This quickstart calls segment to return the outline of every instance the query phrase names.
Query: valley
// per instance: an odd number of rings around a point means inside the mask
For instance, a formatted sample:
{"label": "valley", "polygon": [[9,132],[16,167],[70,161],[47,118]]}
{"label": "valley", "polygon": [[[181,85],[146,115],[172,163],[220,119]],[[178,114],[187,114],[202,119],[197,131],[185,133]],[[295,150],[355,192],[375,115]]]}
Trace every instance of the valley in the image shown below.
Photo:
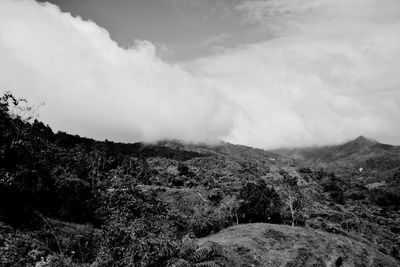
{"label": "valley", "polygon": [[257,266],[399,266],[400,230],[400,147],[387,145],[362,137],[337,146],[269,151],[222,142],[216,145],[190,144],[177,141],[165,141],[154,144],[135,143],[131,144],[98,141],[62,132],[54,133],[51,128],[36,120],[32,122],[10,115],[8,101],[2,101],[0,124],[0,266]]}

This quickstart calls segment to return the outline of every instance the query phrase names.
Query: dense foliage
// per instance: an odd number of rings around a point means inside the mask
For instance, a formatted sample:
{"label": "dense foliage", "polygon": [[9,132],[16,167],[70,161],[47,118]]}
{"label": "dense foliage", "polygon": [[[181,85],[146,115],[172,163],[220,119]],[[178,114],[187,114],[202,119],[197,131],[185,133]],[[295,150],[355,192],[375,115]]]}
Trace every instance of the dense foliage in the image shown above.
{"label": "dense foliage", "polygon": [[[69,267],[70,261],[77,263],[94,262],[99,265],[107,266],[111,265],[120,266],[135,264],[160,266],[175,253],[178,243],[179,234],[174,222],[167,222],[168,212],[167,207],[153,197],[145,196],[134,187],[139,182],[146,182],[148,174],[146,162],[143,158],[132,158],[139,149],[133,146],[127,147],[109,142],[102,143],[62,133],[54,134],[49,127],[36,120],[32,123],[18,115],[13,116],[10,112],[10,103],[15,109],[21,100],[17,99],[10,94],[5,94],[1,100],[0,119],[1,134],[0,139],[0,220],[15,228],[15,232],[9,234],[17,239],[26,239],[26,249],[15,243],[16,249],[21,249],[29,254],[35,243],[41,243],[40,248],[35,248],[44,260],[42,264],[56,264],[52,260]],[[64,228],[76,223],[88,225],[83,233],[74,229],[59,229],[53,225],[65,222]],[[14,264],[16,259],[0,259],[5,264]],[[68,235],[63,237],[61,231],[67,231]],[[29,264],[30,259],[20,264]],[[77,235],[81,236],[79,241],[75,240]],[[34,257],[33,261],[42,259]],[[22,238],[26,233],[30,236]]]}
{"label": "dense foliage", "polygon": [[[297,169],[292,160],[265,151],[228,144],[212,147],[204,145],[192,145],[166,141],[151,145],[114,143],[107,140],[103,142],[61,132],[54,133],[50,127],[35,119],[26,101],[7,93],[0,98],[0,266],[162,266],[181,263],[213,264],[209,248],[185,249],[188,240],[204,237],[236,224],[262,222],[291,224],[295,226],[306,226],[333,233],[350,236],[360,236],[378,245],[381,250],[399,258],[399,183],[400,171],[390,174],[386,183],[362,184],[359,173],[346,173],[318,168],[301,167]],[[207,250],[204,263],[193,258]]]}
{"label": "dense foliage", "polygon": [[281,207],[281,201],[279,196],[273,187],[268,186],[263,180],[260,180],[255,183],[248,183],[242,187],[239,193],[238,197],[240,201],[239,212],[238,210],[240,222],[250,223],[259,222],[264,222],[281,223],[281,215],[280,211]]}

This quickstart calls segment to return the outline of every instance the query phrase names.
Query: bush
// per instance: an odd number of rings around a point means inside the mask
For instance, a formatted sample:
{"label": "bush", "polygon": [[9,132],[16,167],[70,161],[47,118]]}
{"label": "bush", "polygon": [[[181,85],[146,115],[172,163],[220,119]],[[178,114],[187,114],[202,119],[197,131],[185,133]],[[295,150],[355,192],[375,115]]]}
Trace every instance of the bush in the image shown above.
{"label": "bush", "polygon": [[126,190],[115,190],[103,192],[101,196],[99,196],[101,204],[97,213],[103,223],[104,236],[98,258],[96,261],[97,266],[108,266],[112,263],[116,266],[161,266],[165,265],[167,261],[177,253],[178,241],[179,236],[178,231],[186,228],[185,220],[179,214],[169,213],[163,203],[157,201],[153,195],[145,195],[135,189],[128,189]]}
{"label": "bush", "polygon": [[329,193],[330,198],[335,202],[343,205],[345,202],[344,193],[342,188],[343,184],[343,182],[332,173],[328,174],[330,175],[325,176],[321,179],[319,183],[323,187],[324,191]]}
{"label": "bush", "polygon": [[384,187],[380,188],[377,188],[372,190],[372,195],[371,193],[374,202],[378,205],[382,207],[392,208],[397,209],[400,207],[400,194],[399,190],[395,187],[388,188]]}
{"label": "bush", "polygon": [[43,217],[44,223],[43,228],[35,234],[35,238],[36,238],[46,244],[48,248],[53,252],[61,253],[76,262],[81,263],[92,263],[95,259],[99,249],[102,232],[88,225],[82,225],[71,223],[66,223],[59,221],[47,219]]}
{"label": "bush", "polygon": [[189,176],[190,173],[189,168],[190,167],[188,167],[182,163],[179,163],[177,169],[179,173],[179,175],[182,175]]}
{"label": "bush", "polygon": [[232,225],[233,221],[233,216],[229,209],[224,206],[217,207],[209,206],[205,204],[205,205],[197,208],[191,218],[190,221],[189,231],[193,232],[197,238],[204,237],[217,232]]}
{"label": "bush", "polygon": [[211,201],[213,205],[219,205],[221,201],[223,198],[223,191],[217,188],[212,190],[211,190],[208,195],[207,198]]}
{"label": "bush", "polygon": [[57,202],[52,204],[56,206],[58,215],[57,217],[68,221],[79,222],[84,223],[90,221],[94,221],[95,203],[95,197],[92,192],[90,184],[78,178],[70,177],[58,177],[56,184],[56,190],[55,188]]}
{"label": "bush", "polygon": [[281,201],[279,196],[275,190],[272,186],[268,186],[262,179],[257,182],[250,182],[245,185],[241,188],[239,193],[238,198],[240,205],[238,211],[239,219],[240,223],[251,223],[260,222],[281,223]]}
{"label": "bush", "polygon": [[110,221],[105,227],[103,241],[101,247],[95,266],[165,266],[168,260],[178,254],[179,242],[171,229],[171,225],[161,216],[146,216],[129,223],[116,220]]}
{"label": "bush", "polygon": [[174,187],[180,187],[184,186],[185,182],[185,180],[181,177],[174,177],[171,182]]}

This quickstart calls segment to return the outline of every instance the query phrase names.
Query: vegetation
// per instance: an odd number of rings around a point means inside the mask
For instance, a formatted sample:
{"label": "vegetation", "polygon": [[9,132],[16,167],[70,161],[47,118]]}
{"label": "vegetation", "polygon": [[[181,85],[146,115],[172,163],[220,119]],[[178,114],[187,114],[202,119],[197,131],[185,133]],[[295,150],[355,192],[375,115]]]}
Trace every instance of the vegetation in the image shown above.
{"label": "vegetation", "polygon": [[[296,226],[308,227],[374,244],[382,253],[399,258],[400,217],[399,210],[399,169],[391,167],[386,180],[374,180],[375,171],[364,173],[304,164],[274,153],[225,143],[218,146],[193,145],[167,141],[152,145],[115,143],[106,140],[102,142],[62,132],[54,133],[50,127],[35,119],[33,112],[25,100],[6,93],[0,98],[0,266],[229,266],[231,260],[223,252],[217,242],[204,244],[201,240],[232,226],[257,222],[290,225],[294,230]],[[394,150],[388,149],[391,157]]]}
{"label": "vegetation", "polygon": [[253,224],[235,226],[224,230],[214,235],[199,240],[199,246],[202,247],[211,244],[219,248],[218,257],[212,258],[217,264],[227,266],[330,266],[398,266],[398,262],[391,257],[377,250],[372,246],[343,236],[316,231],[311,231],[301,228],[284,225],[255,223]]}
{"label": "vegetation", "polygon": [[238,210],[239,216],[239,222],[246,223],[264,222],[279,223],[281,222],[281,201],[279,196],[273,187],[269,186],[263,180],[259,180],[255,183],[251,182],[243,186],[240,191],[238,197],[240,205]]}

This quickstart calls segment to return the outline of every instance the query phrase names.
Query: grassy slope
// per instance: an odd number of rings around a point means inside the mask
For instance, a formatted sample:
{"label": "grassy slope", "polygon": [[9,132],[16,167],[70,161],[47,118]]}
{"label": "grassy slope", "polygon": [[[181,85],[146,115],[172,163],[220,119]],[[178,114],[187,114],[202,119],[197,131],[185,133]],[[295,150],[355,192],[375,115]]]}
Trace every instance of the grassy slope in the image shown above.
{"label": "grassy slope", "polygon": [[[200,247],[205,245],[209,242],[216,243],[222,247],[223,252],[223,256],[227,258],[232,266],[346,266],[400,266],[394,259],[380,252],[371,244],[363,243],[341,236],[310,229],[280,225],[259,223],[255,224],[247,224],[231,227],[209,237],[203,238],[198,241]],[[338,264],[342,261],[342,265]]]}

